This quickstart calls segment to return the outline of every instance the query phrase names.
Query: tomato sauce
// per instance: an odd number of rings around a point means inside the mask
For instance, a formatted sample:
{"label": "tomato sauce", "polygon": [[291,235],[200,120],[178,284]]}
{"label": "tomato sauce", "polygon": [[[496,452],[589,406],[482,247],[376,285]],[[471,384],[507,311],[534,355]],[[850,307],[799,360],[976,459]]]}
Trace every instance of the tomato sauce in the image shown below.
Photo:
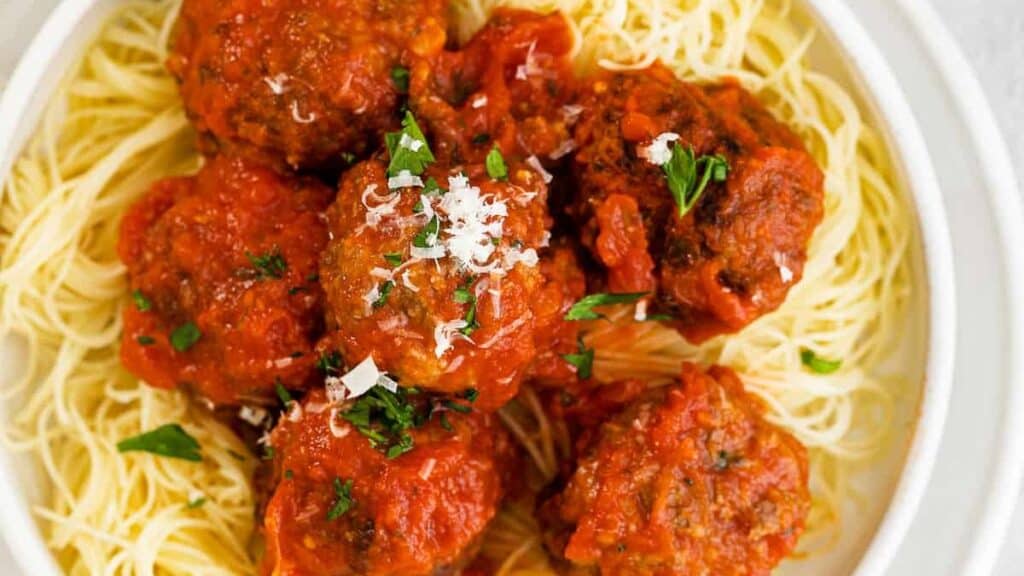
{"label": "tomato sauce", "polygon": [[[582,116],[573,133],[580,148],[573,161],[578,195],[569,210],[581,226],[581,238],[605,269],[606,288],[615,292],[653,291],[657,310],[675,317],[673,323],[690,341],[699,342],[716,335],[735,332],[781,304],[791,286],[801,279],[808,241],[823,216],[823,175],[795,134],[779,122],[751,95],[732,81],[704,88],[678,81],[669,69],[657,64],[646,70],[601,74],[589,82],[581,98]],[[692,208],[681,217],[662,168],[642,156],[639,148],[649,146],[657,136],[672,133],[679,138],[674,144],[693,151],[695,158],[718,155],[729,164],[728,176],[723,183],[711,182]]]}
{"label": "tomato sauce", "polygon": [[306,387],[315,375],[314,345],[322,328],[322,292],[316,278],[318,257],[328,238],[322,215],[333,193],[316,181],[282,176],[238,158],[214,157],[195,176],[162,181],[132,207],[123,219],[118,249],[127,270],[134,301],[125,304],[121,359],[127,369],[153,386],[168,388],[184,385],[217,404],[262,403],[272,400],[276,383],[292,388]]}
{"label": "tomato sauce", "polygon": [[[279,481],[268,506],[263,525],[267,546],[263,573],[278,576],[318,576],[325,575],[406,576],[427,575],[454,569],[468,561],[483,529],[495,513],[502,494],[500,462],[511,449],[494,416],[446,412],[451,431],[445,429],[437,417],[411,433],[416,445],[411,451],[391,459],[371,446],[367,438],[351,425],[335,416],[321,390],[309,394],[298,421],[283,419],[272,434],[274,465]],[[338,483],[348,495],[346,510],[338,515]],[[338,431],[332,434],[330,418]]]}
{"label": "tomato sauce", "polygon": [[184,2],[168,67],[179,81],[186,109],[200,135],[200,147],[208,155],[222,150],[247,155],[269,165],[306,169],[345,167],[351,154],[360,158],[372,152],[384,133],[398,125],[398,111],[405,89],[400,75],[416,61],[440,52],[446,41],[444,14],[447,3],[441,0],[202,0]]}
{"label": "tomato sauce", "polygon": [[808,467],[805,449],[795,438],[762,420],[761,403],[746,394],[738,377],[727,368],[715,367],[706,373],[692,365],[685,365],[678,383],[643,393],[591,434],[567,488],[549,504],[557,516],[550,545],[576,566],[597,568],[604,574],[656,575],[701,574],[720,576],[767,576],[773,567],[793,549],[803,529],[810,502],[807,486]]}
{"label": "tomato sauce", "polygon": [[522,159],[533,155],[547,164],[561,158],[556,154],[570,138],[570,127],[574,116],[564,109],[574,94],[575,85],[570,58],[573,40],[568,24],[560,12],[544,15],[519,10],[497,9],[486,25],[461,50],[443,53],[433,60],[422,60],[413,70],[410,105],[432,134],[433,146],[438,157],[451,164],[481,162],[496,144],[507,154]]}

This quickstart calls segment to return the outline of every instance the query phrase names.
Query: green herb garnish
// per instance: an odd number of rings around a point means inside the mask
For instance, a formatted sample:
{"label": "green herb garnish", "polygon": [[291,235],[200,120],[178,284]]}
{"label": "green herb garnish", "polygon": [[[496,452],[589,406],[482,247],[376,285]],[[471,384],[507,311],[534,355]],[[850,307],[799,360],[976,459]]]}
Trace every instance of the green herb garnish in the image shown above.
{"label": "green herb garnish", "polygon": [[374,309],[378,309],[386,305],[389,296],[395,285],[393,281],[388,280],[382,283],[378,288],[378,296],[372,305]]}
{"label": "green herb garnish", "polygon": [[338,373],[342,367],[342,357],[338,351],[332,351],[326,354],[321,354],[316,363],[316,366],[322,373],[327,374]]}
{"label": "green herb garnish", "polygon": [[573,305],[565,316],[565,320],[573,321],[588,320],[594,320],[606,317],[592,309],[596,307],[617,304],[633,303],[649,295],[644,291],[643,293],[629,293],[609,294],[603,293],[588,295],[581,299]]}
{"label": "green herb garnish", "polygon": [[207,497],[199,497],[194,500],[188,502],[186,506],[189,509],[195,509],[201,507],[207,501]]}
{"label": "green herb garnish", "polygon": [[595,350],[584,345],[582,338],[578,339],[578,352],[576,353],[563,355],[563,358],[571,365],[575,367],[579,377],[585,380],[590,378],[592,374],[592,368],[595,355]]}
{"label": "green herb garnish", "polygon": [[486,157],[485,164],[488,175],[493,179],[503,181],[508,179],[508,169],[501,152],[499,148],[495,145]]}
{"label": "green herb garnish", "polygon": [[417,415],[414,407],[406,397],[415,393],[401,387],[397,392],[391,392],[382,386],[375,386],[362,396],[346,411],[341,413],[340,417],[352,424],[360,433],[366,437],[373,447],[387,454],[391,459],[412,449],[414,440],[406,432],[417,425]]}
{"label": "green herb garnish", "polygon": [[477,298],[474,291],[472,290],[472,286],[475,281],[475,277],[470,276],[453,292],[453,300],[458,303],[463,304],[468,304],[469,306],[464,317],[466,324],[459,332],[468,337],[476,330],[480,327],[477,321]]}
{"label": "green herb garnish", "polygon": [[815,352],[807,348],[803,348],[800,353],[802,364],[817,374],[827,375],[835,372],[842,366],[842,360],[830,360],[819,357]]}
{"label": "green herb garnish", "polygon": [[413,239],[413,246],[420,248],[428,248],[436,245],[436,242],[440,224],[436,214],[416,235]]}
{"label": "green herb garnish", "polygon": [[289,408],[291,404],[294,400],[287,388],[279,380],[275,382],[275,391],[280,401],[285,409]]}
{"label": "green herb garnish", "polygon": [[257,278],[264,279],[272,278],[277,279],[282,278],[287,269],[287,262],[277,247],[269,252],[262,255],[255,255],[246,251],[246,256],[257,273]]}
{"label": "green herb garnish", "polygon": [[[387,171],[388,176],[393,177],[404,171],[408,171],[414,175],[421,175],[429,164],[433,163],[435,159],[424,136],[411,112],[407,111],[402,122],[402,131],[390,133],[385,135],[386,145],[391,159]],[[407,137],[408,141],[421,143],[417,150],[413,150],[412,147],[402,145],[403,135]]]}
{"label": "green herb garnish", "polygon": [[390,75],[393,82],[398,92],[402,94],[408,93],[410,81],[410,71],[406,68],[399,66],[392,68]]}
{"label": "green herb garnish", "polygon": [[401,253],[387,253],[383,256],[385,260],[390,266],[395,267],[401,265],[403,257]]}
{"label": "green herb garnish", "polygon": [[132,292],[132,297],[137,310],[141,312],[146,312],[152,309],[152,302],[139,290],[137,289]]}
{"label": "green herb garnish", "polygon": [[136,342],[143,346],[149,346],[154,344],[155,340],[152,336],[142,335],[137,337],[136,338]]}
{"label": "green herb garnish", "polygon": [[198,327],[192,322],[188,322],[178,327],[171,333],[170,340],[171,345],[176,351],[185,352],[194,346],[201,338],[202,334]]}
{"label": "green herb garnish", "polygon": [[118,442],[116,446],[120,453],[136,451],[148,452],[162,456],[197,462],[202,460],[199,443],[178,424],[166,424],[150,431]]}
{"label": "green herb garnish", "polygon": [[671,159],[661,167],[667,179],[669,188],[677,204],[680,218],[690,211],[705,190],[710,181],[721,182],[725,181],[728,175],[729,167],[727,160],[721,155],[706,155],[696,158],[692,148],[684,148],[676,142],[673,147]]}
{"label": "green herb garnish", "polygon": [[340,478],[335,477],[333,484],[336,499],[334,504],[328,512],[327,517],[327,521],[334,521],[342,516],[351,509],[353,502],[351,492],[353,484],[353,480],[349,479],[343,482]]}
{"label": "green herb garnish", "polygon": [[459,394],[459,397],[465,399],[471,403],[475,402],[479,396],[478,390],[474,388],[468,388]]}
{"label": "green herb garnish", "polygon": [[447,190],[441,187],[435,178],[429,177],[424,184],[423,195],[430,196],[439,196],[447,193]]}
{"label": "green herb garnish", "polygon": [[472,143],[477,146],[482,145],[486,143],[491,140],[491,135],[488,133],[480,133],[472,137]]}

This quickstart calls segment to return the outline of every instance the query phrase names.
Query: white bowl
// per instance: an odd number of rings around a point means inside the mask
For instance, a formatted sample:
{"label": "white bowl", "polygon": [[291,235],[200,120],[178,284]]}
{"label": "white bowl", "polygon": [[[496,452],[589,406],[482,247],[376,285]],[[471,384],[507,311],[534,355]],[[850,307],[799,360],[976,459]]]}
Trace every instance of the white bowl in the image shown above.
{"label": "white bowl", "polygon": [[[878,128],[886,139],[903,188],[909,191],[916,210],[919,243],[913,251],[917,295],[910,334],[922,334],[925,340],[905,376],[917,384],[918,403],[909,407],[910,423],[895,434],[890,457],[879,463],[865,483],[874,504],[845,521],[843,539],[833,551],[807,560],[789,563],[782,572],[802,575],[881,574],[892,560],[917,510],[934,463],[944,423],[951,388],[955,337],[955,308],[952,254],[942,199],[920,130],[899,86],[881,54],[852,13],[838,0],[806,0],[799,2],[816,21],[820,32],[809,53],[814,66],[840,81],[857,98],[868,123]],[[22,59],[0,101],[0,174],[5,175],[34,129],[54,88],[119,0],[64,0],[50,17]],[[59,573],[28,508],[41,494],[31,461],[0,452],[0,527],[23,571],[34,576]],[[18,368],[18,355],[11,345],[0,342],[0,379]],[[14,409],[0,404],[0,414]]]}

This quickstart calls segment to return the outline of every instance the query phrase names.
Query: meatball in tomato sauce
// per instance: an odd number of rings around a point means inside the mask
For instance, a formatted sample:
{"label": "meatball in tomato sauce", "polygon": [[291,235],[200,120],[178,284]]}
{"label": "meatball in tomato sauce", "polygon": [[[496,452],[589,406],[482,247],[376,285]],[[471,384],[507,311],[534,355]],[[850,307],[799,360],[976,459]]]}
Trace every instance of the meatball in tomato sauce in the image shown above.
{"label": "meatball in tomato sauce", "polygon": [[322,330],[322,293],[316,280],[319,254],[327,242],[327,229],[322,217],[333,195],[330,189],[313,180],[286,177],[238,158],[214,157],[195,176],[164,180],[130,208],[123,220],[118,249],[127,271],[134,300],[125,307],[121,356],[125,368],[155,387],[168,388],[185,385],[217,404],[257,403],[273,398],[276,382],[290,388],[303,388],[315,374],[314,345]]}
{"label": "meatball in tomato sauce", "polygon": [[338,350],[350,365],[369,357],[401,384],[449,394],[473,388],[479,392],[476,408],[493,411],[513,397],[536,354],[535,335],[538,320],[532,306],[545,286],[539,263],[550,225],[546,204],[546,187],[541,175],[528,167],[511,162],[500,176],[492,174],[481,164],[452,169],[437,162],[420,175],[388,176],[388,165],[382,157],[359,164],[345,174],[336,201],[328,212],[331,240],[321,262],[320,275],[326,293],[329,336],[325,345]]}
{"label": "meatball in tomato sauce", "polygon": [[497,143],[507,154],[523,159],[534,157],[531,163],[551,163],[569,152],[570,126],[576,117],[573,107],[568,105],[575,91],[571,63],[573,40],[567,21],[559,12],[545,15],[520,10],[498,9],[485,26],[460,51],[446,52],[413,68],[410,105],[429,131],[438,157],[450,163],[482,162]]}
{"label": "meatball in tomato sauce", "polygon": [[179,81],[186,110],[200,134],[201,147],[206,154],[225,150],[254,157],[264,162],[304,169],[343,167],[350,155],[361,156],[373,150],[385,131],[397,125],[397,112],[408,83],[408,67],[417,59],[439,53],[446,41],[444,0],[286,0],[271,2],[256,0],[184,0],[169,68]]}
{"label": "meatball in tomato sauce", "polygon": [[307,395],[297,418],[283,418],[270,436],[278,482],[267,506],[263,526],[267,547],[263,573],[278,576],[332,575],[407,576],[438,574],[457,569],[468,560],[486,525],[495,514],[502,494],[498,460],[511,449],[494,416],[448,411],[443,421],[436,416],[408,433],[413,444],[410,450],[392,458],[371,445],[369,439],[338,410],[330,407],[322,389]]}
{"label": "meatball in tomato sauce", "polygon": [[796,135],[778,121],[750,94],[733,82],[703,88],[680,81],[666,68],[658,64],[641,71],[602,74],[590,81],[580,101],[584,111],[574,133],[579,149],[573,164],[579,191],[571,210],[582,226],[582,239],[606,271],[607,289],[616,292],[653,292],[658,311],[673,316],[676,327],[691,341],[699,342],[716,335],[738,331],[762,315],[777,308],[802,275],[808,243],[823,214],[823,175]]}
{"label": "meatball in tomato sauce", "polygon": [[730,369],[715,367],[705,373],[693,365],[684,365],[681,379],[673,385],[646,391],[592,433],[566,489],[548,504],[566,528],[550,545],[576,566],[605,574],[703,574],[719,576],[765,575],[795,548],[809,510],[808,471],[805,448],[793,437],[763,420],[761,403],[746,394],[738,377]]}

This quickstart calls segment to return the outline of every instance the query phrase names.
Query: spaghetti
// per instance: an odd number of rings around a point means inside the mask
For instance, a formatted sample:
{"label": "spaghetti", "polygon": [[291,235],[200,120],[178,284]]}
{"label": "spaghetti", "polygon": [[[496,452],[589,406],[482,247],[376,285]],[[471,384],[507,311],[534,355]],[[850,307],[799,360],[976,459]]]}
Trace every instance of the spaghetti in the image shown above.
{"label": "spaghetti", "polygon": [[[35,455],[52,490],[48,504],[35,508],[58,560],[69,574],[254,574],[252,471],[256,463],[233,433],[183,395],[144,387],[119,366],[118,343],[126,280],[115,250],[120,215],[151,183],[165,176],[193,172],[200,163],[174,82],[163,67],[178,0],[124,2],[85,53],[45,113],[37,132],[8,176],[0,198],[0,333],[24,341],[28,348],[26,373],[4,390],[23,407],[3,431],[8,446]],[[817,500],[808,527],[819,534],[834,526],[841,507],[851,497],[846,470],[879,452],[900,384],[877,373],[896,338],[910,290],[908,252],[913,228],[908,207],[894,184],[884,142],[862,123],[856,104],[837,83],[807,68],[803,57],[815,36],[801,29],[787,0],[697,0],[690,2],[624,0],[454,0],[459,38],[469,38],[498,4],[544,11],[562,9],[575,29],[578,70],[642,68],[658,58],[683,78],[701,83],[733,75],[800,135],[826,174],[826,216],[811,244],[804,275],[781,308],[736,334],[693,347],[671,330],[652,323],[600,323],[588,327],[586,342],[597,349],[595,374],[601,382],[640,377],[659,383],[677,375],[681,360],[723,364],[738,371],[749,389],[769,406],[768,419],[796,435],[810,449],[812,490]],[[501,512],[485,538],[483,553],[502,565],[499,574],[551,574],[530,507],[514,503]],[[535,464],[530,477],[538,486],[554,476],[569,441],[545,415],[537,399],[528,389],[500,415]],[[204,447],[202,464],[117,453],[117,441],[169,422],[181,423]],[[808,373],[799,358],[804,347],[844,362],[840,371],[826,375]],[[629,349],[607,344],[631,341]]]}

